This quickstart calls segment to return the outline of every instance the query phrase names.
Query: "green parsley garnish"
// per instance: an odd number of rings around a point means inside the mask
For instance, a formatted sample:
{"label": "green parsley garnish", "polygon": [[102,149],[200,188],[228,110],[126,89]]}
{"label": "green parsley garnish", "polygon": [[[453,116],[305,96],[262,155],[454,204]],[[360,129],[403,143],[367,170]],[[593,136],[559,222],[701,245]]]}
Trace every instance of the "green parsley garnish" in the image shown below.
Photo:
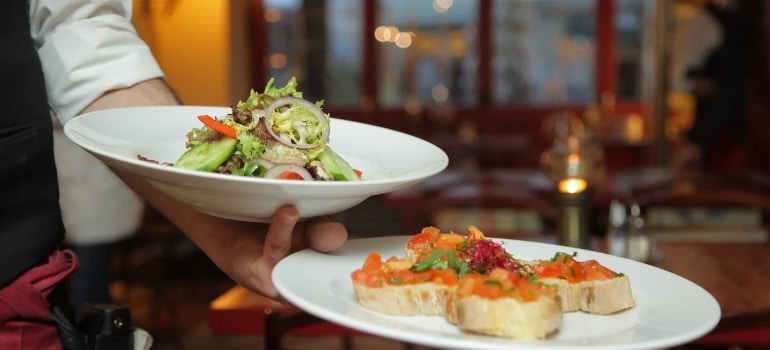
{"label": "green parsley garnish", "polygon": [[486,285],[494,286],[500,288],[502,288],[502,284],[500,281],[496,280],[485,280],[483,283]]}

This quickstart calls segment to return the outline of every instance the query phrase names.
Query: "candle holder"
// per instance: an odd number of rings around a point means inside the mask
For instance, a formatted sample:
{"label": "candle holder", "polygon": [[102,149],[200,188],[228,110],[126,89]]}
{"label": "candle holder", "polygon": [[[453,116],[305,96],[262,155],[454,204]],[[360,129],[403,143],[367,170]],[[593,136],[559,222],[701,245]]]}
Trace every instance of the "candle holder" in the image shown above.
{"label": "candle holder", "polygon": [[589,242],[591,203],[593,196],[593,191],[590,187],[582,191],[573,193],[557,191],[555,193],[558,210],[557,225],[559,244],[572,247],[581,248],[589,248]]}
{"label": "candle holder", "polygon": [[554,185],[555,202],[558,208],[557,228],[559,236],[559,244],[579,248],[589,248],[590,215],[595,184],[603,179],[605,172],[605,167],[602,147],[589,131],[585,130],[576,118],[562,117],[560,121],[570,126],[554,125],[561,130],[565,130],[569,132],[554,133],[554,140],[552,145],[541,157],[541,165],[545,173]]}

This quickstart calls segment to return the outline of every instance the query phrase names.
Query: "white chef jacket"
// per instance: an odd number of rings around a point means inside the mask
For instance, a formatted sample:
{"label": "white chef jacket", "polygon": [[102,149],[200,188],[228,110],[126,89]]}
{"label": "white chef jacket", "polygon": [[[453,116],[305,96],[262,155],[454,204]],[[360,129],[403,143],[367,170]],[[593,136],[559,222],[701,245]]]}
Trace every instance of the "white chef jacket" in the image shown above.
{"label": "white chef jacket", "polygon": [[107,91],[128,87],[149,79],[163,77],[163,73],[148,47],[138,36],[131,22],[132,0],[30,0],[31,34],[39,54],[46,80],[46,88],[52,113],[58,118],[54,132],[55,153],[60,187],[60,203],[68,241],[79,244],[103,243],[117,240],[133,233],[138,227],[143,209],[143,202],[101,162],[71,142],[62,132],[60,127]]}
{"label": "white chef jacket", "polygon": [[687,75],[688,70],[702,66],[705,62],[711,52],[721,44],[723,34],[720,25],[712,15],[708,13],[704,9],[699,7],[695,15],[691,18],[687,20],[680,20],[675,29],[672,46],[674,51],[671,60],[671,89],[674,91],[687,93],[691,91],[691,82]]}

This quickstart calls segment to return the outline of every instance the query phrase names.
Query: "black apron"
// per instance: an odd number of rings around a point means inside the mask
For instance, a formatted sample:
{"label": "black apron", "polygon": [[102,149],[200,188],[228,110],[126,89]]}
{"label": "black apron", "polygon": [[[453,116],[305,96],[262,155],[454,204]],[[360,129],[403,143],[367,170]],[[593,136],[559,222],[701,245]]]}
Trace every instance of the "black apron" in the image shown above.
{"label": "black apron", "polygon": [[0,288],[5,286],[28,269],[45,261],[60,243],[64,235],[58,200],[58,188],[53,151],[52,127],[41,65],[31,37],[27,0],[1,0],[0,5]]}

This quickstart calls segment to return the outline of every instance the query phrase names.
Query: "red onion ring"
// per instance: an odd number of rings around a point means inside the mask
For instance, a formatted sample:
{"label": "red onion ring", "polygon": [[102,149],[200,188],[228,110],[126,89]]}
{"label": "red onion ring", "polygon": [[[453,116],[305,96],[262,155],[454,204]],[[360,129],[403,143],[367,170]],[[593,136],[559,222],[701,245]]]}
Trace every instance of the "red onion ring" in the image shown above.
{"label": "red onion ring", "polygon": [[[294,148],[305,149],[310,149],[318,147],[324,144],[328,141],[329,133],[329,123],[323,111],[313,103],[303,99],[289,96],[281,97],[272,102],[265,110],[265,123],[268,133],[276,140],[281,143]],[[322,132],[320,136],[321,144],[315,145],[304,143],[295,144],[288,140],[283,139],[273,131],[271,123],[269,123],[270,117],[276,109],[287,105],[298,105],[307,108],[318,120],[323,127]]]}
{"label": "red onion ring", "polygon": [[301,151],[299,151],[295,148],[286,146],[282,143],[275,143],[267,147],[270,148],[263,153],[262,158],[275,164],[293,164],[303,166],[307,163],[307,159],[303,155]]}
{"label": "red onion ring", "polygon": [[252,123],[256,125],[258,123],[260,119],[264,118],[265,115],[264,110],[258,109],[254,109],[251,111],[252,119],[253,119]]}
{"label": "red onion ring", "polygon": [[261,157],[256,160],[256,161],[259,165],[267,169],[269,169],[275,166],[276,164],[273,162],[265,158]]}
{"label": "red onion ring", "polygon": [[265,178],[269,178],[274,179],[280,178],[281,174],[288,172],[292,172],[297,174],[301,176],[303,180],[313,180],[313,178],[309,171],[302,167],[297,165],[291,164],[280,164],[268,169],[264,176]]}

